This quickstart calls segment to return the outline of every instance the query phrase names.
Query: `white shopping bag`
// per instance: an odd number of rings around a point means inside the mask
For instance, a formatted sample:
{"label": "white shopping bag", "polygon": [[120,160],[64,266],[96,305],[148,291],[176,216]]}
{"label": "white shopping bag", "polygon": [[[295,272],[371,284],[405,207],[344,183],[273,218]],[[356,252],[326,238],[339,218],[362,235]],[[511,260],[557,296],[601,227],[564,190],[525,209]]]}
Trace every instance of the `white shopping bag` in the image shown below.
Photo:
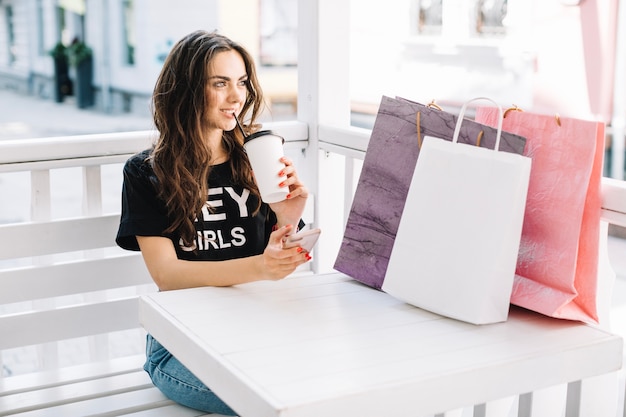
{"label": "white shopping bag", "polygon": [[[459,143],[458,135],[467,104],[480,98],[465,103],[460,112],[452,142],[430,137],[424,137],[382,288],[386,293],[413,305],[449,317],[475,324],[501,322],[507,319],[521,235],[531,164],[531,159],[520,155]],[[502,113],[502,108],[495,149],[499,149]]]}

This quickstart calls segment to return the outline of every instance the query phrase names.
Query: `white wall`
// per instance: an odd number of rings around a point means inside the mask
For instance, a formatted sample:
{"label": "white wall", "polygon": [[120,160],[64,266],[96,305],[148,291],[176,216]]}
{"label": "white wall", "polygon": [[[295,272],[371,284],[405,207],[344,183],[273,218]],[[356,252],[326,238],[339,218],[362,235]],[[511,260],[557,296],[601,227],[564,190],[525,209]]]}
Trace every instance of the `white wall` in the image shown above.
{"label": "white wall", "polygon": [[466,7],[470,2],[454,0],[444,2],[443,34],[434,36],[413,36],[409,33],[411,0],[397,0],[368,4],[366,8],[357,0],[352,0],[351,87],[353,100],[378,103],[381,95],[398,95],[422,102],[435,101],[458,104],[478,96],[487,96],[506,106],[515,104],[528,111],[558,112],[563,116],[600,119],[610,122],[614,56],[614,36],[617,0],[586,0],[575,6],[569,6],[559,0],[509,0],[505,26],[508,33],[503,37],[480,37],[473,34],[473,11]]}
{"label": "white wall", "polygon": [[178,0],[174,2],[167,0],[135,0],[135,18],[137,45],[135,54],[136,62],[131,68],[123,63],[123,44],[122,11],[120,2],[109,0],[110,6],[111,26],[108,31],[110,39],[111,73],[112,87],[126,89],[130,91],[142,91],[148,94],[152,91],[154,84],[162,66],[162,57],[167,54],[175,42],[188,33],[197,29],[213,30],[217,27],[219,15],[217,1],[195,0]]}

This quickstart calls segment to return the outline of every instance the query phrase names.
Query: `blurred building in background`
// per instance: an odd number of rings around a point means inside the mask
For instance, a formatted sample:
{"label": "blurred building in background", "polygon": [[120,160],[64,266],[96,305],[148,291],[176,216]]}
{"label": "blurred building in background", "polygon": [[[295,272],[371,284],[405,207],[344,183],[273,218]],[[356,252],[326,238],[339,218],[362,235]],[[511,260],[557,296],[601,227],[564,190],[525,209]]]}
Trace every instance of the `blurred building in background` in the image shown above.
{"label": "blurred building in background", "polygon": [[[85,71],[93,98],[85,105],[110,113],[124,112],[147,113],[151,93],[164,60],[174,43],[186,34],[196,29],[217,30],[243,43],[253,54],[260,65],[262,80],[269,90],[269,100],[295,104],[296,87],[296,41],[297,1],[261,0],[181,0],[174,3],[167,0],[0,0],[0,88],[14,90],[46,99],[62,101],[64,96],[72,96],[80,92],[80,79]],[[59,82],[58,66],[51,54],[62,47],[68,56],[67,75],[62,74]],[[91,68],[83,71],[76,60],[90,54]],[[62,91],[60,98],[57,89],[60,82]],[[82,49],[72,55],[78,44]]]}
{"label": "blurred building in background", "polygon": [[444,103],[461,103],[477,96],[487,96],[506,106],[515,104],[527,111],[554,112],[556,108],[563,115],[611,121],[616,47],[617,0],[390,0],[352,8],[352,88],[354,101],[370,102],[384,91],[387,95],[396,94],[422,102],[433,100]]}
{"label": "blurred building in background", "polygon": [[[526,110],[550,111],[557,107],[562,115],[599,118],[609,122],[612,116],[618,0],[395,0],[366,3],[352,0],[351,44],[351,86],[354,104],[377,105],[382,94],[396,94],[422,101],[434,99],[443,102],[458,103],[477,96],[488,96],[504,105],[515,104]],[[106,112],[143,111],[165,57],[174,43],[185,34],[196,29],[218,30],[242,42],[256,57],[264,86],[274,100],[294,102],[297,88],[297,0],[181,0],[174,3],[167,0],[0,0],[0,86],[51,99],[55,97],[55,65],[50,53],[59,43],[68,47],[79,40],[92,52],[93,68],[91,82],[95,97],[93,105]],[[69,62],[69,80],[76,82],[78,69]]]}
{"label": "blurred building in background", "polygon": [[[619,0],[390,0],[383,2],[366,2],[355,0],[336,0],[351,2],[350,50],[336,52],[350,55],[350,85],[354,125],[371,123],[382,95],[399,96],[421,102],[435,101],[446,109],[453,110],[472,97],[488,96],[506,107],[516,105],[524,110],[605,121],[611,133],[608,143],[614,142],[617,152],[612,159],[618,178],[623,171],[626,119],[626,13],[618,8]],[[217,30],[243,43],[256,57],[260,78],[271,108],[285,107],[294,114],[297,94],[297,3],[314,0],[181,0],[174,3],[167,0],[0,0],[0,88],[12,89],[46,99],[60,99],[64,92],[80,99],[84,84],[93,95],[86,105],[108,113],[126,112],[147,113],[152,89],[165,57],[174,43],[185,34],[196,29]],[[50,54],[58,45],[74,50],[77,43],[85,47],[77,55],[91,53],[92,69],[81,70],[70,58],[66,76],[58,76],[59,68]]]}

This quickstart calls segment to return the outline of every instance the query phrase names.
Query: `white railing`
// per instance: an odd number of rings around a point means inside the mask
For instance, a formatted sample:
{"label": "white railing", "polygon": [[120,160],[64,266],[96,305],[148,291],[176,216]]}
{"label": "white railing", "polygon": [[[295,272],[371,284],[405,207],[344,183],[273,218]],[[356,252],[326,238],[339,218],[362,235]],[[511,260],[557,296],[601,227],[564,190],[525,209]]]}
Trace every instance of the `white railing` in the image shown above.
{"label": "white railing", "polygon": [[[108,165],[121,164],[134,153],[149,147],[155,138],[155,132],[150,131],[130,132],[29,139],[9,140],[0,142],[0,173],[30,172],[31,192],[31,220],[40,220],[49,218],[50,214],[51,192],[50,187],[51,171],[66,168],[83,168],[83,180],[82,184],[83,204],[83,214],[100,214],[102,203],[102,187],[103,181],[101,168]],[[286,138],[286,152],[291,152],[297,157],[307,144],[308,133],[306,124],[297,122],[278,122],[269,124],[267,127],[278,132]],[[119,198],[118,190],[110,190],[113,198]]]}
{"label": "white railing", "polygon": [[[154,131],[133,132],[9,141],[3,141],[0,156],[0,173],[9,172],[31,171],[32,194],[31,220],[42,220],[50,217],[50,170],[71,167],[83,167],[84,185],[83,214],[98,214],[102,204],[101,165],[121,163],[138,150],[147,147],[154,136]],[[329,204],[318,204],[318,211],[328,210],[330,217],[321,217],[330,224],[325,228],[324,239],[333,250],[338,246],[351,204],[352,198],[371,131],[361,128],[338,128],[330,126],[320,126],[318,132],[320,150],[326,158],[330,154],[342,156],[341,167],[334,163],[322,170],[321,174],[331,174],[333,179],[330,183],[321,181],[318,194],[321,201]],[[603,220],[626,228],[626,199],[624,195],[626,182],[604,177],[602,186],[603,202]],[[308,145],[307,125],[301,122],[268,123],[267,127],[277,131],[286,138],[287,151],[295,158],[306,158],[304,151]],[[329,260],[334,259],[333,252],[323,251],[323,258],[327,260],[319,266],[323,271],[331,267]],[[343,220],[337,223],[335,214],[340,200],[343,211]],[[337,181],[335,172],[344,172],[343,181]]]}
{"label": "white railing", "polygon": [[[371,131],[367,129],[357,128],[339,128],[327,126],[319,126],[319,146],[321,150],[330,153],[336,153],[345,157],[347,167],[355,166],[356,161],[362,161],[365,155]],[[615,225],[626,227],[626,181],[605,177],[602,180],[602,220]],[[352,169],[346,169],[347,175],[345,179],[346,198],[350,201],[351,192],[356,185],[355,180],[358,180],[358,171],[355,175]]]}
{"label": "white railing", "polygon": [[[82,215],[102,215],[107,198],[118,201],[121,184],[121,164],[132,154],[149,146],[154,136],[154,131],[136,132],[10,141],[0,142],[0,175],[21,172],[30,174],[30,187],[22,191],[30,194],[31,216],[20,221],[47,220],[52,216],[51,209],[54,200],[51,173],[60,168],[81,168],[82,174],[77,178],[82,184]],[[338,128],[330,126],[319,126],[317,132],[318,142],[317,159],[319,163],[317,176],[313,173],[305,173],[312,178],[317,178],[312,187],[315,194],[317,225],[325,231],[318,247],[317,270],[331,269],[341,239],[371,131],[359,128]],[[306,159],[315,153],[310,148],[308,126],[302,122],[293,121],[265,125],[286,138],[286,151],[293,159],[299,159],[303,166],[307,166]],[[602,184],[603,204],[603,220],[616,225],[626,227],[626,182],[604,178]],[[106,177],[109,173],[102,174],[106,166],[114,166],[114,175],[120,175],[112,184],[106,185]],[[519,409],[528,408],[529,393],[519,397]],[[343,177],[336,178],[337,173],[342,173]],[[482,405],[474,410],[481,410]]]}
{"label": "white railing", "polygon": [[[156,135],[153,131],[132,132],[0,141],[0,224],[20,226],[15,230],[25,231],[24,224],[36,225],[53,220],[66,220],[75,223],[77,218],[102,218],[107,229],[114,229],[119,217],[123,163],[132,155],[151,146]],[[0,352],[0,380],[3,373],[18,373],[58,368],[58,366],[75,364],[57,343],[47,343],[34,349],[24,347],[21,352]],[[41,303],[64,303],[72,301],[66,299],[56,300],[49,289],[43,289],[42,296],[53,297],[46,300],[24,301],[37,298],[39,288],[34,288],[27,297],[15,297],[10,282],[2,282],[0,286],[7,289],[0,298],[0,316],[41,310]],[[286,153],[295,158],[301,158],[303,148],[307,146],[308,127],[303,123],[272,123],[268,127],[286,138]],[[11,253],[24,253],[24,249],[11,246],[11,242],[5,241],[4,253],[0,260],[0,272],[14,268],[61,260],[56,254],[54,259],[45,260],[40,257],[17,258]],[[91,336],[88,342],[88,351],[83,355],[94,360],[112,359],[108,341],[102,344],[102,336]],[[131,354],[141,353],[143,346],[142,334],[138,339],[133,336]],[[111,238],[110,248],[102,249],[102,256],[117,255],[120,251]],[[67,253],[62,260],[94,256],[93,251],[83,253]],[[136,290],[140,292],[153,290],[154,286],[148,288],[138,285]],[[76,294],[76,298],[88,299],[94,294]],[[39,242],[46,237],[32,236]],[[82,281],[77,278],[76,284],[80,289]],[[11,362],[11,358],[19,355],[19,360]],[[113,277],[120,280],[121,288],[124,277]],[[18,363],[28,357],[28,363]],[[138,255],[126,253],[129,258]],[[86,271],[87,277],[94,274]],[[64,233],[59,225],[59,233]],[[131,282],[125,285],[135,285]]]}
{"label": "white railing", "polygon": [[[61,168],[81,167],[83,180],[82,187],[82,215],[101,214],[104,203],[102,199],[104,195],[117,201],[109,202],[108,206],[116,206],[121,184],[113,185],[113,190],[103,190],[102,166],[122,163],[132,154],[149,146],[154,137],[154,132],[150,131],[133,132],[7,141],[0,142],[0,173],[30,172],[31,217],[27,220],[45,220],[51,217],[50,171]],[[320,249],[321,256],[317,264],[322,271],[330,268],[342,235],[371,131],[367,129],[353,127],[343,128],[321,125],[317,131],[320,156],[318,174],[308,173],[316,195],[317,223],[325,230],[321,243],[327,246]],[[626,228],[626,182],[604,177],[602,182],[603,208],[603,220]],[[266,124],[265,128],[274,130],[286,138],[286,151],[297,163],[307,161],[308,127],[304,122],[292,121]],[[336,214],[338,206],[342,207],[343,216],[340,220]],[[337,180],[337,172],[343,173],[343,179]],[[334,156],[341,156],[325,165]]]}

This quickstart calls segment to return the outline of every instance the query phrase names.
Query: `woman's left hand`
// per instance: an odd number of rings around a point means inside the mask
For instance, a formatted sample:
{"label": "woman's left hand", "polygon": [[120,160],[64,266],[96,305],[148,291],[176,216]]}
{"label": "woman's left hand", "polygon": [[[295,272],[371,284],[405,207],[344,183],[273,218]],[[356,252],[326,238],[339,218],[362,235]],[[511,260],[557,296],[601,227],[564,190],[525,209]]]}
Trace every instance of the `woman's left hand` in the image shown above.
{"label": "woman's left hand", "polygon": [[296,227],[303,214],[308,196],[308,190],[300,180],[292,160],[286,157],[280,159],[286,165],[279,176],[285,175],[286,179],[279,186],[289,188],[289,193],[285,200],[275,203],[271,203],[270,206],[277,216],[279,227],[290,224]]}

